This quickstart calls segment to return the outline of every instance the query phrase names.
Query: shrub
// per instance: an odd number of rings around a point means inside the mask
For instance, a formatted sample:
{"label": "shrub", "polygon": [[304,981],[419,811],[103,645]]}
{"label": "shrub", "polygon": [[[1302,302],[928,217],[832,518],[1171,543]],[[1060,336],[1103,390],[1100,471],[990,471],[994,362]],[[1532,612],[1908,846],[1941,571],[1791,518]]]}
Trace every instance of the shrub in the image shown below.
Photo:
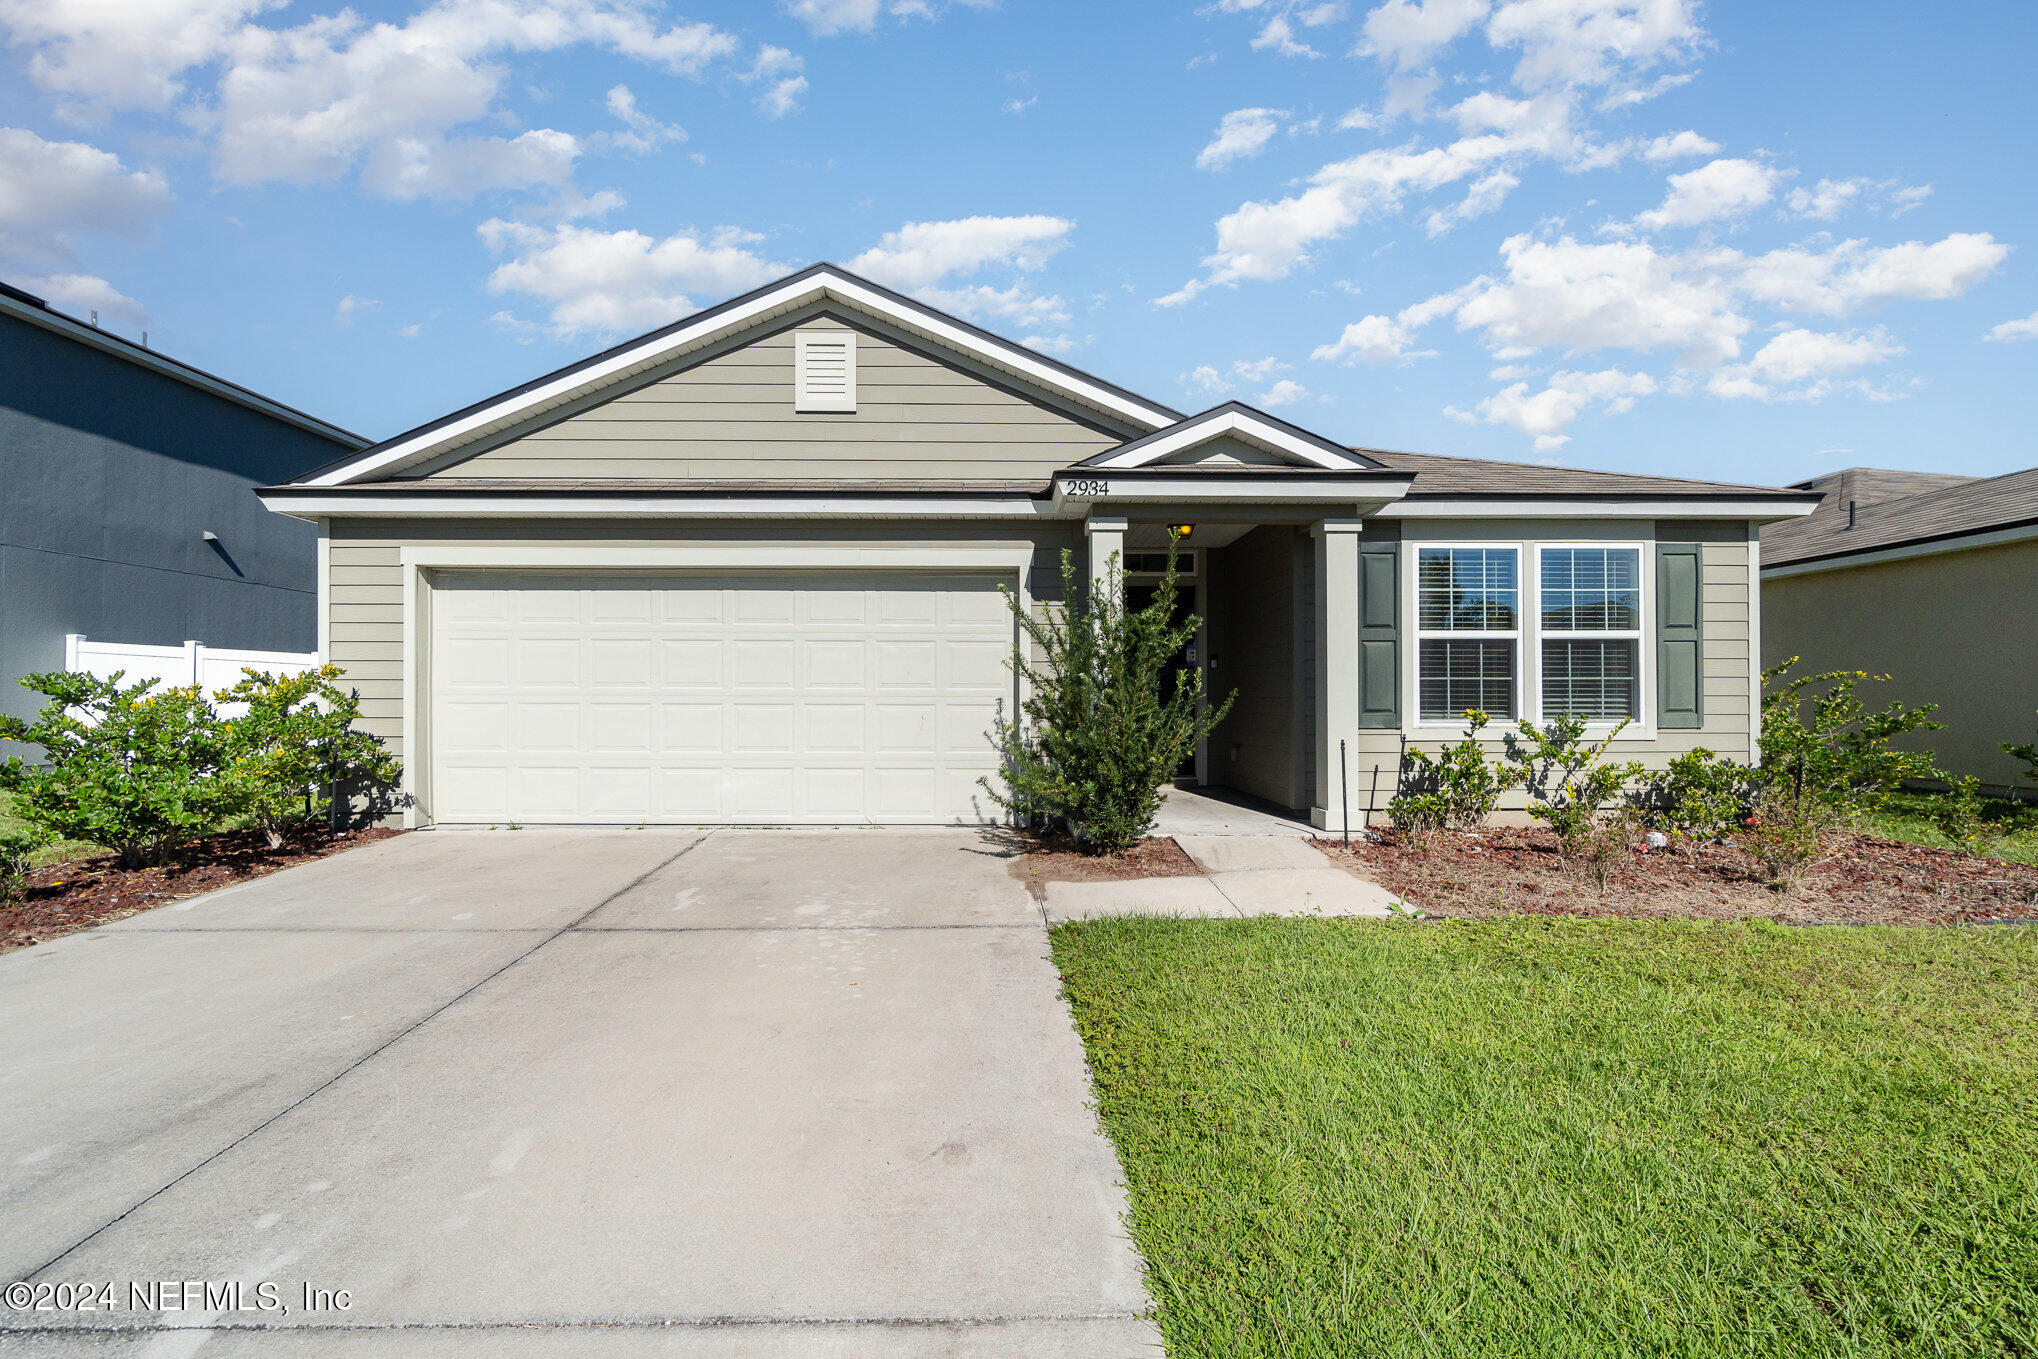
{"label": "shrub", "polygon": [[1795,658],[1764,673],[1759,800],[1744,841],[1775,883],[1786,888],[1822,851],[1826,834],[1855,815],[1876,809],[1902,781],[1933,776],[1932,754],[1891,749],[1890,741],[1905,734],[1943,728],[1930,717],[1937,705],[1909,708],[1898,702],[1873,711],[1855,694],[1860,683],[1871,677],[1863,671],[1834,671],[1800,677],[1779,686],[1775,683],[1795,662]]}
{"label": "shrub", "polygon": [[1755,802],[1755,770],[1700,746],[1674,758],[1651,785],[1645,817],[1651,825],[1664,831],[1675,846],[1683,847],[1721,838],[1743,825]]}
{"label": "shrub", "polygon": [[2007,742],[2001,743],[2000,748],[2014,759],[2022,761],[2026,766],[2025,776],[2034,786],[2038,786],[2038,740],[2020,745]]}
{"label": "shrub", "polygon": [[32,856],[40,846],[40,840],[33,832],[20,830],[0,831],[0,904],[9,904],[20,896],[26,875],[32,864]]}
{"label": "shrub", "polygon": [[214,695],[219,702],[246,704],[246,712],[226,723],[227,777],[233,809],[255,821],[272,849],[280,846],[289,830],[327,813],[336,786],[387,788],[395,783],[401,768],[376,737],[354,729],[360,705],[358,696],[335,685],[342,669],[329,665],[296,675],[278,675],[247,668],[241,682]]}
{"label": "shrub", "polygon": [[1941,832],[1959,848],[1970,853],[1981,853],[1991,837],[1983,812],[1982,800],[1979,795],[1977,777],[1971,776],[1947,777],[1951,791],[1935,805],[1935,818]]}
{"label": "shrub", "polygon": [[1474,709],[1464,713],[1468,724],[1464,739],[1442,749],[1434,756],[1413,747],[1406,752],[1402,783],[1406,791],[1392,800],[1387,809],[1391,823],[1404,836],[1417,841],[1430,832],[1443,829],[1466,830],[1479,826],[1498,803],[1501,793],[1514,783],[1513,771],[1489,761],[1479,733],[1491,722],[1488,713]]}
{"label": "shrub", "polygon": [[[1104,580],[1078,605],[1081,583],[1069,552],[1062,553],[1063,607],[1036,618],[1007,591],[1006,597],[1022,633],[1010,664],[1030,689],[1018,717],[998,724],[1004,792],[981,780],[992,800],[1016,816],[1060,826],[1088,851],[1105,852],[1127,848],[1145,835],[1159,809],[1160,793],[1198,742],[1229,712],[1231,696],[1199,713],[1204,684],[1198,667],[1186,667],[1168,693],[1162,692],[1166,667],[1195,635],[1200,619],[1174,620],[1177,591],[1173,543],[1162,580],[1149,606],[1135,611],[1125,607],[1119,559],[1111,557]],[[1036,664],[1027,655],[1029,641],[1042,657]]]}
{"label": "shrub", "polygon": [[96,842],[116,851],[125,867],[161,862],[192,835],[210,827],[228,808],[224,734],[216,715],[196,687],[158,689],[155,679],[123,687],[121,672],[105,678],[74,672],[50,672],[24,676],[20,684],[50,700],[33,721],[0,716],[0,738],[42,747],[44,759],[31,767],[15,756],[0,766],[0,787],[17,793],[17,813],[45,837]]}
{"label": "shrub", "polygon": [[1625,720],[1596,742],[1585,741],[1585,718],[1566,714],[1539,725],[1523,719],[1519,725],[1522,739],[1510,740],[1508,758],[1519,767],[1514,777],[1530,791],[1529,815],[1553,829],[1559,841],[1559,852],[1569,865],[1589,871],[1602,890],[1615,862],[1632,843],[1639,817],[1625,806],[1604,814],[1601,809],[1645,773],[1639,762],[1609,762],[1604,755],[1628,724]]}

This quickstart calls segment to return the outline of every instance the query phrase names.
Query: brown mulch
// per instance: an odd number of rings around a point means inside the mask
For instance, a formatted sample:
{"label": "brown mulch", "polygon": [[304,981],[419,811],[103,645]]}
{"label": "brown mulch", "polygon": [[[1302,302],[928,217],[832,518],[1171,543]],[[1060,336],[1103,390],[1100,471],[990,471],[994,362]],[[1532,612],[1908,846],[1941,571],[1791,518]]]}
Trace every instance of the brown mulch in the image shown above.
{"label": "brown mulch", "polygon": [[1806,872],[1791,893],[1764,884],[1749,857],[1727,845],[1707,845],[1688,855],[1661,849],[1635,855],[1621,867],[1604,893],[1559,861],[1554,834],[1538,827],[1434,835],[1424,850],[1399,843],[1354,841],[1348,851],[1335,841],[1317,840],[1317,847],[1357,874],[1381,883],[1429,914],[1475,919],[1510,914],[1600,917],[1728,919],[1757,918],[1800,924],[1960,924],[2038,921],[2038,867],[1848,833],[1835,836],[1825,859]]}
{"label": "brown mulch", "polygon": [[1150,837],[1119,854],[1091,854],[1078,849],[1064,836],[1039,837],[1028,834],[1013,833],[1018,853],[1008,862],[1008,873],[1023,882],[1036,899],[1045,899],[1045,886],[1050,881],[1077,882],[1190,876],[1201,874],[1189,856],[1168,836]]}
{"label": "brown mulch", "polygon": [[259,830],[223,832],[200,838],[184,848],[170,864],[124,871],[110,854],[51,865],[30,871],[19,899],[0,905],[0,953],[46,941],[402,833],[388,827],[330,834],[320,830],[293,837],[272,851]]}

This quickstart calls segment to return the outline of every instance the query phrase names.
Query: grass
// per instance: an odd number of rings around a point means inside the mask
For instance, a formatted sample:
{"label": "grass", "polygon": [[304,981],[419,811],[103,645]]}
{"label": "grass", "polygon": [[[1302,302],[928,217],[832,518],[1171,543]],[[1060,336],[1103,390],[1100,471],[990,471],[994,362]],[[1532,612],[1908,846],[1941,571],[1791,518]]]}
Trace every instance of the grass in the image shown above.
{"label": "grass", "polygon": [[[32,863],[38,867],[108,852],[103,847],[89,842],[66,840],[43,846],[32,857]],[[0,834],[29,829],[27,822],[15,814],[12,794],[0,790]]]}
{"label": "grass", "polygon": [[[1883,809],[1858,819],[1857,824],[1864,832],[1890,839],[1943,849],[1959,849],[1938,827],[1938,809],[1948,795],[1942,793],[1901,792],[1894,795]],[[1983,818],[1995,835],[1983,848],[1986,854],[2010,861],[2038,865],[2038,803],[2000,799],[1984,799]]]}
{"label": "grass", "polygon": [[1929,1356],[2038,1354],[2038,931],[1858,929],[1517,918],[1487,923],[1109,920],[1059,926],[1052,941],[1130,1189],[1133,1221],[1171,1355]]}

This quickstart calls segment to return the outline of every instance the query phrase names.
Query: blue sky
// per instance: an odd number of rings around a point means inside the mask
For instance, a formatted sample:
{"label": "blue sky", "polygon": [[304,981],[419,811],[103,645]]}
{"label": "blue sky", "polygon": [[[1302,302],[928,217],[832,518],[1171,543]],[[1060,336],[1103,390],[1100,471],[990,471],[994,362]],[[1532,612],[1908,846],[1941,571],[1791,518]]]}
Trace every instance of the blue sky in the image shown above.
{"label": "blue sky", "polygon": [[1229,0],[1183,5],[864,0],[698,5],[632,0],[461,0],[340,7],[317,0],[0,0],[0,276],[207,368],[366,434],[386,436],[820,258],[849,266],[1184,410],[1236,397],[1359,445],[1775,483],[1855,464],[1990,474],[2038,463],[2028,428],[2038,360],[2038,264],[2029,66],[2038,52],[2038,5],[1619,0]]}

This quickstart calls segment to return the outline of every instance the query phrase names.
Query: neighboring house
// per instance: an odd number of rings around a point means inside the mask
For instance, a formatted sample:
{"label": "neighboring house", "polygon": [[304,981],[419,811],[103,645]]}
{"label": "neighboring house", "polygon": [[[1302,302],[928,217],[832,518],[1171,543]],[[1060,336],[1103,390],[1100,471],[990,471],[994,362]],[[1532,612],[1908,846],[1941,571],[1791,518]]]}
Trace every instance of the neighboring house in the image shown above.
{"label": "neighboring house", "polygon": [[0,284],[0,713],[29,716],[41,701],[15,682],[25,674],[64,668],[67,633],[113,642],[175,646],[191,639],[220,648],[309,652],[316,638],[316,532],[307,526],[266,513],[252,490],[366,445],[366,440],[52,309],[31,295]]}
{"label": "neighboring house", "polygon": [[1755,715],[1753,547],[1758,525],[1811,510],[1805,492],[1357,450],[1238,404],[1185,415],[832,267],[821,264],[261,493],[271,508],[320,525],[328,653],[362,692],[367,721],[403,758],[412,822],[911,823],[993,820],[978,780],[996,772],[990,726],[1019,699],[1007,664],[1016,632],[1000,588],[1035,610],[1058,603],[1063,552],[1091,579],[1121,555],[1133,590],[1149,578],[1170,525],[1193,525],[1189,568],[1206,629],[1194,659],[1239,705],[1196,759],[1195,775],[1338,824],[1347,787],[1355,821],[1391,796],[1403,739],[1448,740],[1475,704],[1503,718],[1584,711],[1605,725],[1627,716],[1622,752],[1656,761],[1699,744],[1745,758]]}
{"label": "neighboring house", "polygon": [[1854,468],[1799,484],[1825,497],[1812,516],[1767,527],[1762,537],[1763,655],[1767,666],[1799,657],[1798,674],[1851,668],[1891,677],[1869,697],[1879,706],[1893,698],[1909,704],[1936,703],[1944,731],[1923,733],[1909,744],[1934,750],[1942,768],[1998,789],[2018,783],[2022,766],[2000,750],[2001,742],[2025,743],[2038,735],[2038,467],[1987,479]]}

